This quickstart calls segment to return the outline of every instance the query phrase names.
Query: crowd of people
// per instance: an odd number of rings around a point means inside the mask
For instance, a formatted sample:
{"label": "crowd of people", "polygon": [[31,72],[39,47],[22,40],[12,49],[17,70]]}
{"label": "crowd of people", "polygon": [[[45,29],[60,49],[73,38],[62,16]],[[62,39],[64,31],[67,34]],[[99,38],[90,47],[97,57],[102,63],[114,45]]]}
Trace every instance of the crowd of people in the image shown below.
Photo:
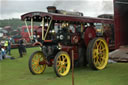
{"label": "crowd of people", "polygon": [[[2,60],[6,58],[15,59],[15,58],[11,56],[11,50],[12,42],[12,38],[10,37],[8,37],[5,41],[3,45],[2,45],[0,41],[0,60]],[[27,52],[25,46],[27,44],[24,43],[24,39],[22,38],[20,38],[18,44],[19,58],[23,57],[23,54],[27,54],[25,53]]]}

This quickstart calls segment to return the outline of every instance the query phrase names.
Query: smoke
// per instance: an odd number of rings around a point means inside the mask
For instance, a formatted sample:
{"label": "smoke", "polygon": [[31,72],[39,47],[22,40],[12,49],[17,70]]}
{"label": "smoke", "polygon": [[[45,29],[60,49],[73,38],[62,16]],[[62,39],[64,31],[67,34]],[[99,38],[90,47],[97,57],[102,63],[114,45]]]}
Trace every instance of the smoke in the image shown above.
{"label": "smoke", "polygon": [[47,11],[46,7],[53,4],[53,1],[49,1],[41,0],[43,1],[39,0],[3,0],[1,1],[0,2],[0,19],[4,19],[15,18],[20,18],[21,15],[29,12],[36,11],[44,11],[42,12],[46,11],[45,12]]}
{"label": "smoke", "polygon": [[58,10],[59,9],[62,9],[70,11],[77,11],[85,13],[84,14],[84,16],[88,16],[95,17],[101,14],[113,14],[113,0],[78,0],[80,1],[76,0],[69,0],[71,1],[63,0],[55,0],[53,4],[53,6],[56,6]]}
{"label": "smoke", "polygon": [[70,11],[76,11],[83,12],[85,16],[97,17],[95,16],[106,13],[112,14],[113,12],[113,0],[0,0],[0,19],[17,18],[19,18],[22,14],[33,11],[40,11],[47,12],[46,7],[50,5],[53,5],[57,7],[57,9],[60,9]]}
{"label": "smoke", "polygon": [[100,10],[104,13],[109,13],[113,14],[114,13],[113,0],[109,1],[102,1],[103,7],[102,5],[102,10]]}

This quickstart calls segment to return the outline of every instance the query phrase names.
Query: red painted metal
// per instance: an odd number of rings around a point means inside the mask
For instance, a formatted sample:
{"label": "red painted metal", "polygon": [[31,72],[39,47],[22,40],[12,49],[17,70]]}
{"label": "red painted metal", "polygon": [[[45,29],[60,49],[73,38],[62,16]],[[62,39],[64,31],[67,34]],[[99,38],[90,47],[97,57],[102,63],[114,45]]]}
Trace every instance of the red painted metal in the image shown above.
{"label": "red painted metal", "polygon": [[41,65],[44,65],[45,64],[49,66],[50,68],[53,64],[50,60],[49,62],[46,60],[44,60],[38,63]]}
{"label": "red painted metal", "polygon": [[110,24],[114,22],[113,21],[112,19],[108,19],[96,18],[87,17],[79,16],[74,16],[59,14],[52,13],[38,12],[32,12],[25,14],[21,16],[22,21],[23,20],[27,19],[27,21],[30,21],[32,17],[38,17],[39,18],[40,16],[40,19],[37,20],[40,21],[42,20],[42,17],[48,16],[52,18],[52,20],[66,21],[77,22],[86,23],[84,22],[93,23],[106,23]]}
{"label": "red painted metal", "polygon": [[35,44],[34,42],[32,46],[38,46],[36,45],[43,46],[42,43],[39,42],[35,42]]}
{"label": "red painted metal", "polygon": [[44,42],[52,42],[52,40],[44,40]]}
{"label": "red painted metal", "polygon": [[78,43],[81,39],[80,35],[76,33],[75,32],[73,36],[72,34],[71,41],[71,43],[74,44],[78,44]]}
{"label": "red painted metal", "polygon": [[72,46],[63,46],[62,44],[62,49],[61,50],[68,52],[69,56],[72,56],[72,49],[74,52],[74,60],[77,60],[78,58],[78,47],[76,45]]}
{"label": "red painted metal", "polygon": [[114,22],[115,26],[114,30],[115,28],[115,47],[116,49],[120,47],[122,45],[128,45],[128,0],[114,0],[114,16],[115,24]]}
{"label": "red painted metal", "polygon": [[92,26],[91,26],[87,27],[87,29],[85,30],[84,37],[84,41],[86,45],[87,46],[90,40],[95,38],[96,36],[96,31],[94,27]]}

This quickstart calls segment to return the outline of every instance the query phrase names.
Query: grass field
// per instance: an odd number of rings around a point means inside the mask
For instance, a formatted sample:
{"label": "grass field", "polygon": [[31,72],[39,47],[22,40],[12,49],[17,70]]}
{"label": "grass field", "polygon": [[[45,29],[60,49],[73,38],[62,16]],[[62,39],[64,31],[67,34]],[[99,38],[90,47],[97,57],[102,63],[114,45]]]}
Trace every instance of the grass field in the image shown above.
{"label": "grass field", "polygon": [[[44,73],[45,74],[37,75],[33,75],[29,72],[28,65],[29,55],[30,57],[31,53],[37,50],[39,50],[39,48],[28,48],[27,51],[27,55],[22,58],[18,58],[19,54],[17,49],[12,50],[12,56],[16,58],[15,60],[6,59],[2,61],[0,61],[0,85],[72,85],[72,72],[71,72],[65,77],[58,78],[55,74],[52,67],[47,67]],[[128,85],[128,63],[117,63],[113,64],[108,64],[107,68],[103,70],[99,71],[94,71],[89,68],[90,67],[85,67],[75,68],[75,75],[74,73],[75,79],[75,85]]]}

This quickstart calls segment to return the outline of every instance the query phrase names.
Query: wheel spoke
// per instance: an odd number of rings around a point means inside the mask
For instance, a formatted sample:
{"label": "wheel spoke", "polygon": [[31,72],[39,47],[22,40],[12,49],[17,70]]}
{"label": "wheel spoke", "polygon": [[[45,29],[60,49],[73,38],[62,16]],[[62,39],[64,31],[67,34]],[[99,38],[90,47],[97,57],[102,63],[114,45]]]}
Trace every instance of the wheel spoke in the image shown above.
{"label": "wheel spoke", "polygon": [[37,65],[35,69],[38,73],[39,70]]}
{"label": "wheel spoke", "polygon": [[106,49],[103,42],[102,43],[99,50],[101,52],[105,51]]}
{"label": "wheel spoke", "polygon": [[96,41],[96,45],[95,45],[97,49],[98,45]]}
{"label": "wheel spoke", "polygon": [[96,58],[93,60],[95,65],[97,65],[98,61],[98,59]]}
{"label": "wheel spoke", "polygon": [[94,55],[97,56],[98,54],[98,49],[94,49],[93,52],[93,57]]}
{"label": "wheel spoke", "polygon": [[41,64],[39,67],[40,71],[42,68]]}
{"label": "wheel spoke", "polygon": [[101,57],[102,60],[105,60],[105,57]]}
{"label": "wheel spoke", "polygon": [[59,67],[58,72],[62,72],[62,66],[60,66],[60,69]]}
{"label": "wheel spoke", "polygon": [[60,58],[59,56],[58,61],[61,61],[61,57]]}
{"label": "wheel spoke", "polygon": [[93,61],[96,66],[99,66],[100,64],[99,60],[99,56],[98,55],[94,57],[96,58],[93,57]]}
{"label": "wheel spoke", "polygon": [[37,60],[32,60],[32,62],[37,62]]}
{"label": "wheel spoke", "polygon": [[62,73],[64,73],[66,68],[66,66],[62,65]]}
{"label": "wheel spoke", "polygon": [[61,62],[62,61],[57,61],[57,64],[60,64]]}
{"label": "wheel spoke", "polygon": [[64,66],[63,64],[62,68],[66,68],[65,64]]}
{"label": "wheel spoke", "polygon": [[34,63],[33,65],[32,63],[32,67],[36,65],[38,65]]}
{"label": "wheel spoke", "polygon": [[69,63],[66,62],[63,64],[67,65]]}
{"label": "wheel spoke", "polygon": [[34,69],[37,69],[38,66],[36,65],[35,64]]}
{"label": "wheel spoke", "polygon": [[42,57],[43,58],[41,55],[38,57],[39,61]]}
{"label": "wheel spoke", "polygon": [[97,58],[96,54],[94,57],[93,55],[93,59]]}
{"label": "wheel spoke", "polygon": [[99,52],[102,48],[101,43],[98,48]]}
{"label": "wheel spoke", "polygon": [[100,66],[100,63],[97,59],[97,63],[96,61],[97,66]]}
{"label": "wheel spoke", "polygon": [[58,69],[62,66],[59,65],[57,65],[57,69]]}
{"label": "wheel spoke", "polygon": [[63,54],[62,57],[63,63],[65,60],[65,56]]}
{"label": "wheel spoke", "polygon": [[99,41],[98,46],[98,48],[101,44],[101,41]]}
{"label": "wheel spoke", "polygon": [[32,60],[32,62],[37,64],[39,61],[37,60]]}

